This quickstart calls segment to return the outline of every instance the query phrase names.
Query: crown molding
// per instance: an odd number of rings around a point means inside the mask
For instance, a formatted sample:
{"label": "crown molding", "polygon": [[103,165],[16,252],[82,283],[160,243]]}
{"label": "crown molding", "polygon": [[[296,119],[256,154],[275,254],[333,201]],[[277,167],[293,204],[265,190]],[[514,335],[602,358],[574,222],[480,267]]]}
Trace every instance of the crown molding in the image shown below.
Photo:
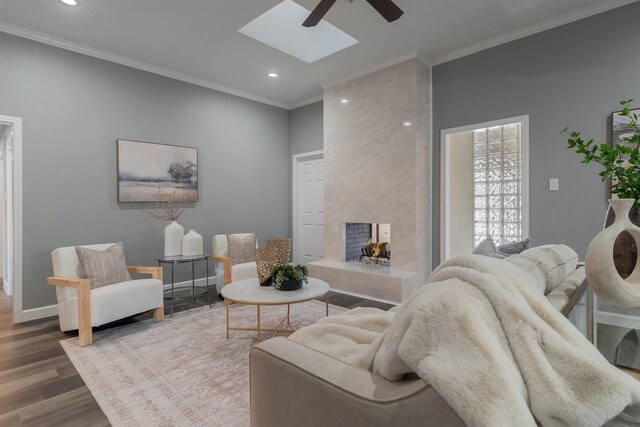
{"label": "crown molding", "polygon": [[413,53],[388,61],[341,78],[336,79],[321,85],[324,90],[332,87],[355,79],[375,72],[387,68],[413,59],[417,59],[426,65],[431,67],[433,60],[425,54],[421,52],[413,52]]}
{"label": "crown molding", "polygon": [[0,31],[60,48],[93,57],[166,77],[225,93],[258,102],[288,110],[291,108],[289,104],[267,98],[223,85],[207,80],[198,78],[162,67],[157,66],[133,59],[83,45],[10,24],[4,21],[0,21]]}
{"label": "crown molding", "polygon": [[308,98],[304,99],[300,101],[290,104],[289,107],[290,110],[296,109],[301,107],[315,103],[323,100],[323,94],[321,94]]}
{"label": "crown molding", "polygon": [[434,58],[432,65],[439,65],[457,59],[522,38],[551,29],[576,21],[636,2],[637,0],[611,0],[595,5],[536,24],[472,45],[466,47]]}

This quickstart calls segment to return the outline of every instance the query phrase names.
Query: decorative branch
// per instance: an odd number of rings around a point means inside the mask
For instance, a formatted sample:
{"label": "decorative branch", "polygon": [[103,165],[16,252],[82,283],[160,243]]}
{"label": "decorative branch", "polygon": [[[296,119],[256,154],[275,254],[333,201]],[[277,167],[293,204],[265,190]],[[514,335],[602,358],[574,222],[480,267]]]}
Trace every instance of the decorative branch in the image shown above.
{"label": "decorative branch", "polygon": [[178,199],[176,190],[172,193],[158,194],[154,196],[159,206],[159,207],[155,209],[143,210],[150,218],[162,221],[177,221],[184,211],[185,209],[194,207],[194,203],[183,201]]}
{"label": "decorative branch", "polygon": [[640,207],[640,128],[638,124],[640,117],[630,108],[633,99],[621,101],[623,109],[618,116],[626,117],[629,121],[627,126],[630,131],[628,135],[622,137],[620,141],[613,141],[613,146],[606,144],[596,144],[593,139],[586,141],[581,137],[580,132],[566,128],[561,132],[569,136],[567,146],[583,157],[582,163],[588,164],[592,162],[600,164],[604,169],[599,174],[603,181],[610,179],[612,183],[611,192],[621,198],[632,198],[636,200],[636,205]]}

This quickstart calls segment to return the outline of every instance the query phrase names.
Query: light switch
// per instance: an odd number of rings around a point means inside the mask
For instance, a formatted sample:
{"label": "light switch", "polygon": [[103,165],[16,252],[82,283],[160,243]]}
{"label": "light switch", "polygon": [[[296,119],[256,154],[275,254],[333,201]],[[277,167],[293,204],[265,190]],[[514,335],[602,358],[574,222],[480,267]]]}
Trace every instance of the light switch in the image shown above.
{"label": "light switch", "polygon": [[555,178],[549,180],[549,190],[552,191],[558,191],[559,189],[559,179]]}

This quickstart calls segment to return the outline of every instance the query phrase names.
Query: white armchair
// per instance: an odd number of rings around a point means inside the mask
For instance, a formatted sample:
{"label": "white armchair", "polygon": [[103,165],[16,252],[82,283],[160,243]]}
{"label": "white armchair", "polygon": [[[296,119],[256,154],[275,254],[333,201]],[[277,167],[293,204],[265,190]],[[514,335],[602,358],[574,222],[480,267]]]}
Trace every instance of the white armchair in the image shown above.
{"label": "white armchair", "polygon": [[[82,274],[82,268],[74,247],[58,248],[51,253],[52,257],[54,276],[47,279],[48,284],[56,286],[60,326],[62,331],[66,331],[78,329],[80,345],[84,346],[92,343],[92,326],[99,326],[123,318],[154,309],[154,318],[157,322],[164,318],[162,267],[127,267],[131,274],[139,274],[150,275],[150,279],[141,279],[107,285],[90,290],[90,280],[81,278]],[[92,250],[105,250],[114,244],[82,245]]]}
{"label": "white armchair", "polygon": [[[229,256],[229,249],[226,235],[215,235],[212,240],[213,255],[208,258],[215,262],[216,282],[217,293],[220,294],[222,287],[234,281],[257,277],[257,272],[256,263],[252,262],[233,265],[232,260]],[[249,232],[242,234],[234,234],[241,238],[249,236]],[[256,240],[256,248],[258,248],[258,243]]]}

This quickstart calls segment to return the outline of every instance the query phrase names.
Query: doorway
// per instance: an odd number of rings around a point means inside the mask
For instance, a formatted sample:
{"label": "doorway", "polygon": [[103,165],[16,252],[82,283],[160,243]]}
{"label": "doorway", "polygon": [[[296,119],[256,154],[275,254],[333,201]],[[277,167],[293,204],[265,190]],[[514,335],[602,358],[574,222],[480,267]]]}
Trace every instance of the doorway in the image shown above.
{"label": "doorway", "polygon": [[28,315],[24,316],[22,309],[22,189],[22,123],[20,118],[5,116],[0,116],[0,247],[0,260],[2,276],[2,292],[10,296],[13,301],[13,322],[18,323],[24,321],[31,320]]}
{"label": "doorway", "polygon": [[324,195],[324,160],[322,151],[298,154],[293,157],[293,261],[298,264],[306,264],[323,258],[324,246],[324,224],[323,217]]}
{"label": "doorway", "polygon": [[441,132],[441,261],[460,254],[471,253],[479,243],[490,236],[497,246],[526,238],[529,234],[528,195],[529,182],[528,163],[528,115],[446,129]]}

